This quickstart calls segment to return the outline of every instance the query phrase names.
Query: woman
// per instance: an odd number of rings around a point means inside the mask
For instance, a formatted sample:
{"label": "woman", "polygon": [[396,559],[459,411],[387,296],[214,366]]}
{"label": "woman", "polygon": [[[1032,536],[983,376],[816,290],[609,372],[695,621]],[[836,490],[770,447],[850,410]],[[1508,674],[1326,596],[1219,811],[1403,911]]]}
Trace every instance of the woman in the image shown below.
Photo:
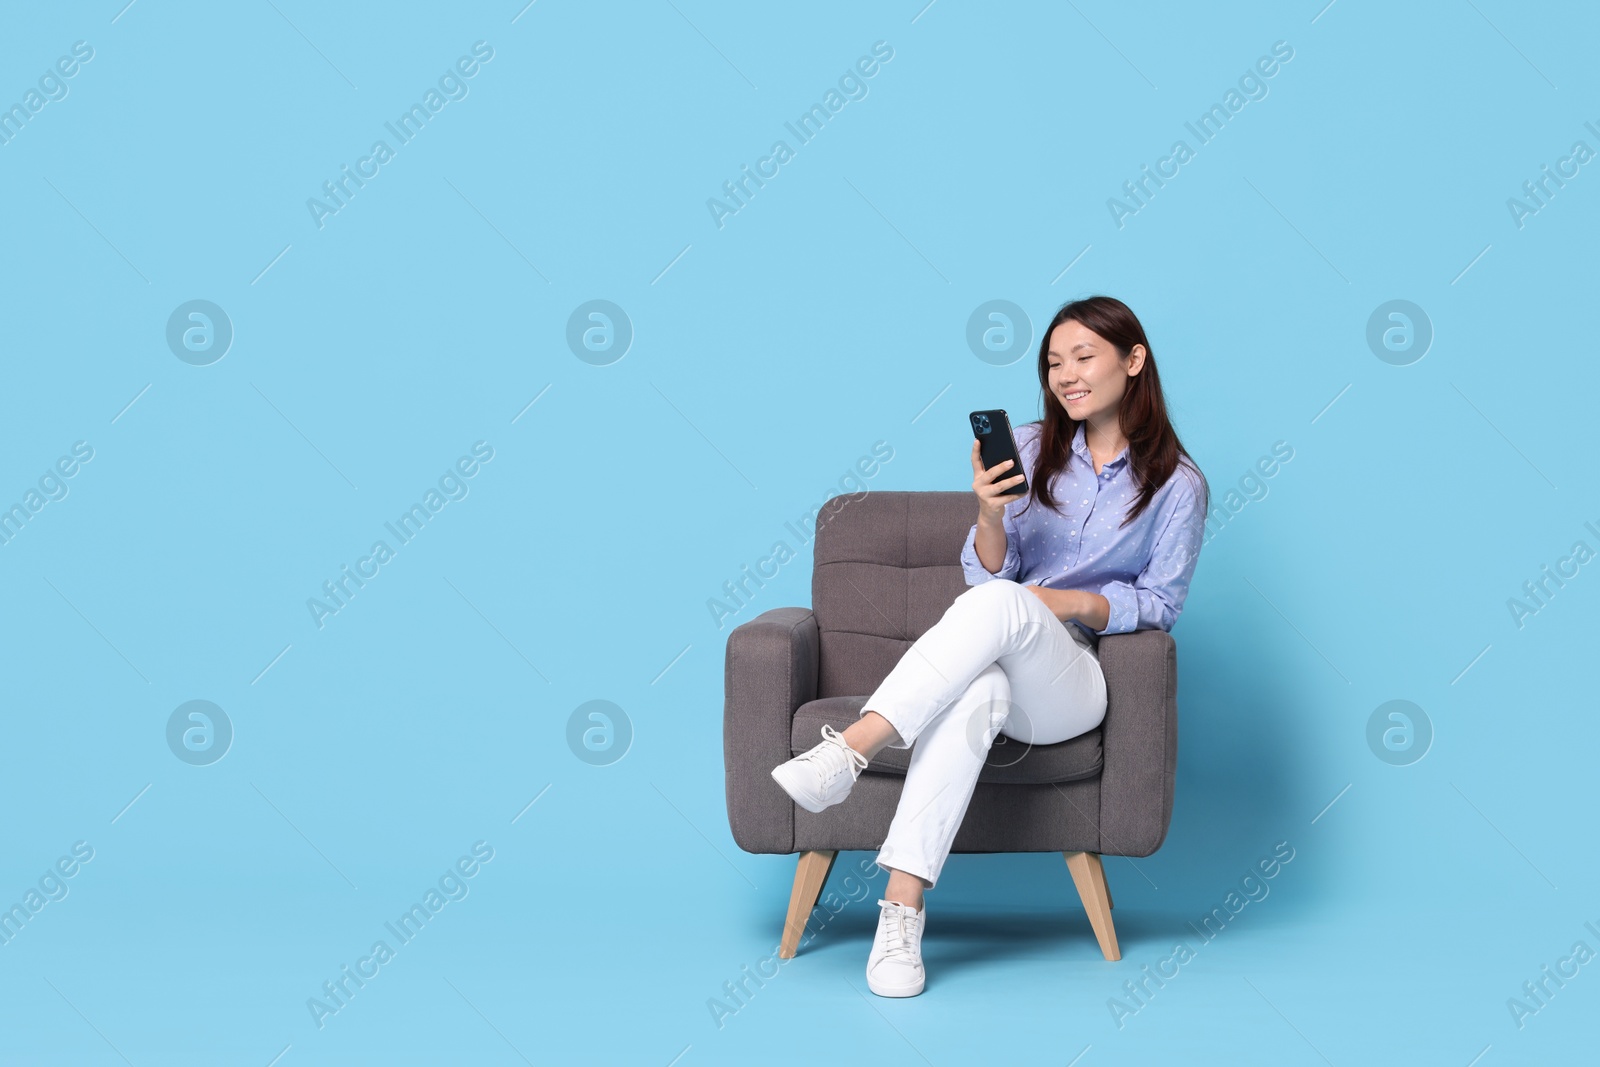
{"label": "woman", "polygon": [[1127,305],[1109,296],[1096,296],[1066,304],[1055,315],[1041,341],[1037,367],[1045,416],[1015,431],[1022,468],[1030,472],[1028,495],[1010,492],[1024,477],[1008,461],[984,470],[976,439],[971,454],[978,514],[960,557],[969,588],[907,652],[842,734],[825,724],[821,743],[770,772],[797,804],[815,813],[843,800],[877,751],[915,746],[896,814],[876,862],[890,873],[866,976],[878,996],[917,996],[926,983],[920,948],[924,919],[923,892],[934,887],[997,732],[1027,745],[1059,743],[1099,726],[1106,711],[1106,689],[1097,654],[1098,636],[1146,628],[1171,629],[1185,601],[1202,540],[1209,486],[1171,427],[1157,370],[1142,326]]}

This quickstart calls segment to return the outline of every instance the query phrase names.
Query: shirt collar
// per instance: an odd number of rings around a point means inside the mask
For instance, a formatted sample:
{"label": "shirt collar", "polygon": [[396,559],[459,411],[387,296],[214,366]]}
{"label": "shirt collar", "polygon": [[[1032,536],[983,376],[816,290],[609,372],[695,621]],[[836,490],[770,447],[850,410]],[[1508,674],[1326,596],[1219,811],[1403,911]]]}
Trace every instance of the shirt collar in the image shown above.
{"label": "shirt collar", "polygon": [[[1086,422],[1079,422],[1071,446],[1074,452],[1084,459],[1090,465],[1090,469],[1095,470],[1092,455],[1086,444]],[[1103,466],[1102,473],[1107,469],[1114,468],[1127,462],[1128,455],[1126,445],[1117,455]]]}

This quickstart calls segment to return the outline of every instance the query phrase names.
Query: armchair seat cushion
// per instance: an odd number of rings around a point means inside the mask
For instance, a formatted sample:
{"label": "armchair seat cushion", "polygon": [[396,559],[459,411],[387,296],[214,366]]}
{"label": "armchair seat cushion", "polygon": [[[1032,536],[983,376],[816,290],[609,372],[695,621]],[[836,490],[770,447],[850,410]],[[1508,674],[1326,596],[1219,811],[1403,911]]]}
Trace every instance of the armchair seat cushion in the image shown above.
{"label": "armchair seat cushion", "polygon": [[[1103,764],[1101,726],[1057,744],[1029,746],[1000,734],[990,748],[978,781],[1013,784],[1041,784],[1069,782],[1101,775]],[[790,742],[792,756],[813,748],[821,739],[821,726],[827,724],[842,732],[857,719],[869,695],[827,697],[802,704],[793,717]],[[915,744],[910,749],[883,747],[863,773],[905,776]]]}

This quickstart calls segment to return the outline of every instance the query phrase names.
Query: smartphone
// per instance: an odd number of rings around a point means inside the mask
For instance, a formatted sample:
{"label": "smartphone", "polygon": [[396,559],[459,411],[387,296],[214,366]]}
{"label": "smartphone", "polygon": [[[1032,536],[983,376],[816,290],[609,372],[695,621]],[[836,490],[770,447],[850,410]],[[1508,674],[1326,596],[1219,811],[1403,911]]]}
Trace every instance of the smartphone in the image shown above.
{"label": "smartphone", "polygon": [[1016,445],[1007,413],[1004,409],[972,411],[969,415],[974,436],[980,442],[980,461],[985,470],[989,469],[1009,459],[1013,461],[1013,466],[997,476],[997,481],[1023,474],[1023,481],[1013,486],[1008,494],[1000,499],[1010,501],[1028,493],[1029,487],[1019,452]]}

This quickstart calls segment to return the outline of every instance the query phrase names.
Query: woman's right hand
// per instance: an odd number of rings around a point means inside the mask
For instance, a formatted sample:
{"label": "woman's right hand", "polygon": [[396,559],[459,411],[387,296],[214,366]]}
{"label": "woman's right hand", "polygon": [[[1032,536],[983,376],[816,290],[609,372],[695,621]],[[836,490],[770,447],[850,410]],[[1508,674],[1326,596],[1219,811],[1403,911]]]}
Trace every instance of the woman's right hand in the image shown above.
{"label": "woman's right hand", "polygon": [[1020,472],[1010,476],[998,477],[1012,467],[1012,460],[1006,460],[991,468],[985,469],[982,465],[980,443],[975,437],[971,456],[974,473],[973,490],[978,497],[980,515],[997,520],[1003,515],[1006,504],[1021,498],[1019,493],[1007,494],[1007,490],[1025,479],[1025,475]]}

